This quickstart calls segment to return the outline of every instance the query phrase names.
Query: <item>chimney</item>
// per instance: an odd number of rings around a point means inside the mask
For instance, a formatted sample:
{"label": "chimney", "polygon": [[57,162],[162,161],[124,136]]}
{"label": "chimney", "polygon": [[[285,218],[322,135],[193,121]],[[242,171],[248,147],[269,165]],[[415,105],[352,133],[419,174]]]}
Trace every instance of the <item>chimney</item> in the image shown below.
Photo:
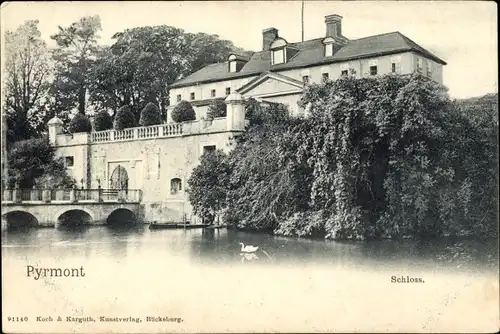
{"label": "chimney", "polygon": [[278,30],[275,28],[270,28],[263,30],[263,51],[268,51],[270,48],[271,43],[277,38],[278,38]]}
{"label": "chimney", "polygon": [[338,37],[343,38],[342,33],[341,26],[342,20],[342,16],[336,14],[333,14],[325,16],[326,30],[326,37]]}

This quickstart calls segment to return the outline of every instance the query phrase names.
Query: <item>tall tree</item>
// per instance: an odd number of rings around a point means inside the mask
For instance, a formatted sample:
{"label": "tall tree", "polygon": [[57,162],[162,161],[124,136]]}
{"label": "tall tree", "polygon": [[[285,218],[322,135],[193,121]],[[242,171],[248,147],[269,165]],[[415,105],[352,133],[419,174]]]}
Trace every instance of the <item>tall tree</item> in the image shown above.
{"label": "tall tree", "polygon": [[101,29],[101,22],[99,16],[87,16],[65,28],[59,26],[59,32],[50,37],[57,42],[58,48],[54,54],[54,59],[58,66],[58,77],[57,86],[60,95],[65,97],[60,101],[65,101],[66,109],[70,109],[76,106],[81,114],[86,112],[86,99],[89,82],[89,73],[92,66],[95,61],[98,48],[97,44],[99,37],[98,33]]}
{"label": "tall tree", "polygon": [[116,111],[122,105],[130,105],[133,111],[137,121],[139,121],[140,113],[147,103],[152,102],[159,106],[163,118],[168,104],[168,90],[170,85],[177,80],[209,64],[222,61],[232,52],[243,53],[241,49],[235,47],[230,41],[220,40],[217,35],[197,34],[185,33],[183,30],[163,25],[133,28],[117,33],[112,37],[116,40],[111,47],[101,53],[92,72],[92,87],[90,91],[90,100],[97,105]]}
{"label": "tall tree", "polygon": [[37,20],[30,20],[21,25],[15,32],[7,31],[5,35],[5,56],[6,60],[5,67],[5,110],[8,128],[7,141],[10,142],[38,136],[43,129],[43,123],[44,105],[47,101],[47,94],[49,87],[48,75],[49,71],[49,54],[45,43],[41,38]]}

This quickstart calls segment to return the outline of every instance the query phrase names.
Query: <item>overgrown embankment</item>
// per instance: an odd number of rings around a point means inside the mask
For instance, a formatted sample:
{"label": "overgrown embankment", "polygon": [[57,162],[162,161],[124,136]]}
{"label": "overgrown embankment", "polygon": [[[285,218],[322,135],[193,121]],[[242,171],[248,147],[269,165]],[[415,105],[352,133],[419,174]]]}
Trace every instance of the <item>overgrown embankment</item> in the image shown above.
{"label": "overgrown embankment", "polygon": [[277,234],[289,236],[323,236],[335,239],[352,239],[414,237],[436,237],[446,235],[488,235],[496,232],[498,168],[497,145],[498,124],[496,95],[451,102],[444,87],[421,76],[404,77],[390,75],[382,77],[357,79],[349,77],[305,88],[301,104],[309,109],[309,118],[303,119],[289,118],[282,106],[260,106],[251,100],[246,110],[252,126],[238,139],[230,155],[219,153],[204,156],[189,181],[191,201],[198,213],[212,219],[219,214],[228,224],[258,230],[271,230]]}

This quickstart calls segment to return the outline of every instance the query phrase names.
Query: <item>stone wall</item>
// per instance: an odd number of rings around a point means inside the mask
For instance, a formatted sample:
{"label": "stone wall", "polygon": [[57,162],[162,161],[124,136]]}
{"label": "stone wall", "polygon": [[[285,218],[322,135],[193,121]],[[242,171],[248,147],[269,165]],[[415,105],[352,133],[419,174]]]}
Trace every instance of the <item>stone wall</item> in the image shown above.
{"label": "stone wall", "polygon": [[[83,179],[86,188],[96,189],[100,185],[103,189],[115,188],[117,179],[126,183],[128,189],[141,189],[143,193],[142,202],[144,209],[144,221],[181,222],[185,219],[194,223],[199,220],[192,213],[192,207],[188,201],[187,181],[194,168],[199,164],[199,160],[205,149],[221,149],[227,152],[231,149],[231,138],[244,130],[244,107],[239,94],[231,94],[228,98],[228,117],[218,118],[211,121],[193,121],[170,125],[165,124],[147,127],[132,128],[119,131],[113,130],[71,135],[57,134],[61,132],[52,129],[51,133],[56,134],[50,138],[56,147],[56,155],[66,157],[72,157],[73,165],[67,167],[69,173],[79,182]],[[59,122],[53,122],[54,126],[59,126]]]}

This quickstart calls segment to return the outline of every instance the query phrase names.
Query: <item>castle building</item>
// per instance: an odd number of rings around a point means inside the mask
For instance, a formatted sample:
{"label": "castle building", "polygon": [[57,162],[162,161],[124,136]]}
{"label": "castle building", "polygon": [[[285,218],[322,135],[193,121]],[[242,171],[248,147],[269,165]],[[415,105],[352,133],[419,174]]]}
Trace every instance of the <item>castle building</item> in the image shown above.
{"label": "castle building", "polygon": [[[335,79],[343,75],[355,75],[359,77],[380,75],[388,73],[407,74],[418,72],[438,82],[442,82],[442,67],[446,63],[398,32],[384,34],[354,40],[350,40],[342,35],[342,16],[330,15],[325,17],[326,33],[323,37],[292,44],[278,34],[278,30],[274,28],[264,30],[262,36],[263,51],[256,52],[250,57],[232,54],[226,62],[209,65],[171,85],[169,115],[166,124],[134,128],[67,135],[62,133],[62,122],[57,117],[48,122],[50,143],[55,146],[57,155],[64,157],[69,174],[86,188],[129,189],[142,189],[143,219],[147,221],[176,222],[187,220],[193,222],[200,221],[193,213],[186,190],[187,180],[204,152],[221,149],[227,152],[231,149],[231,138],[245,130],[244,99],[251,97],[263,102],[276,102],[286,104],[293,115],[300,115],[304,113],[297,103],[305,85],[327,79]],[[174,123],[170,118],[171,110],[182,100],[188,100],[196,110],[196,121]],[[204,117],[211,101],[218,98],[224,99],[227,106],[227,116],[208,120]]]}
{"label": "castle building", "polygon": [[[335,14],[325,17],[326,34],[322,37],[301,42],[290,43],[285,38],[280,37],[276,28],[265,29],[262,33],[262,50],[254,53],[249,57],[233,54],[229,55],[227,61],[209,65],[176,82],[170,86],[170,111],[182,100],[189,101],[195,109],[198,118],[206,116],[208,106],[213,98],[223,98],[235,91],[239,93],[245,98],[252,97],[261,101],[276,102],[286,104],[293,115],[301,115],[305,111],[297,105],[304,85],[311,83],[319,83],[324,80],[330,79],[334,80],[343,75],[354,75],[359,78],[390,73],[407,74],[418,72],[440,83],[443,79],[442,68],[445,62],[399,32],[393,32],[351,40],[342,35],[342,17]],[[169,116],[168,122],[172,122]]]}

